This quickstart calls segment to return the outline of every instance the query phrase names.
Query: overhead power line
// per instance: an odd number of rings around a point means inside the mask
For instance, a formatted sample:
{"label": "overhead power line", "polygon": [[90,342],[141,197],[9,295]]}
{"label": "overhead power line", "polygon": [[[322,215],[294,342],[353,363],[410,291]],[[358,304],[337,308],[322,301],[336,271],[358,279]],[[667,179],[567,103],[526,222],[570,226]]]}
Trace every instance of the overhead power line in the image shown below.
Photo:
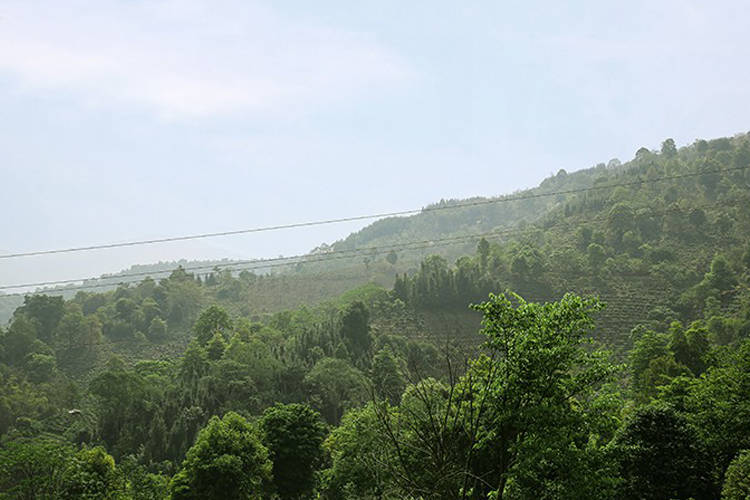
{"label": "overhead power line", "polygon": [[[182,267],[186,272],[228,269],[234,271],[265,269],[288,266],[299,263],[304,264],[346,259],[362,255],[369,256],[398,251],[418,250],[445,246],[485,238],[492,239],[524,231],[526,229],[511,228],[459,236],[414,241],[382,246],[363,247],[345,250],[337,250],[315,255],[306,254],[257,260],[233,261],[234,262]],[[112,281],[133,278],[154,277],[161,274],[171,274],[175,269],[168,269],[159,271],[147,271],[114,275],[17,284],[0,286],[0,290],[62,285],[98,280],[109,281],[104,283],[83,284],[78,286],[32,292],[19,292],[0,295],[0,297],[20,296],[37,293],[54,293],[108,287],[136,282],[136,280],[126,281]],[[570,227],[608,220],[608,214],[587,219],[578,219],[574,221],[561,221],[546,230],[561,226]],[[727,200],[718,202],[689,207],[689,209],[704,208],[736,204],[739,200]],[[684,211],[680,206],[653,213],[649,215],[655,217]]]}
{"label": "overhead power line", "polygon": [[502,203],[593,191],[622,187],[715,174],[747,169],[749,166],[719,169],[710,171],[693,172],[649,179],[641,179],[627,182],[582,188],[578,188],[544,193],[530,193],[522,195],[482,200],[478,200],[447,205],[432,206],[425,208],[380,213],[279,225],[187,235],[82,246],[57,249],[41,250],[4,254],[0,254],[0,259],[7,259],[54,254],[69,253],[127,247],[228,236],[281,230],[324,225],[390,217],[402,216]]}

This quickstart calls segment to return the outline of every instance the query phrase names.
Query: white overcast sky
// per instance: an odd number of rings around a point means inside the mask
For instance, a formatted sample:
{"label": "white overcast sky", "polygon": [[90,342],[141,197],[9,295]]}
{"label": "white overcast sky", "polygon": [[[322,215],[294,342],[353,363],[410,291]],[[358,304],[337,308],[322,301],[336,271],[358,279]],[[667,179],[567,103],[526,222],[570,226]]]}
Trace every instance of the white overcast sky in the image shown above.
{"label": "white overcast sky", "polygon": [[[4,253],[234,229],[413,208],[445,198],[500,194],[535,185],[557,169],[577,170],[616,157],[627,161],[641,145],[656,149],[664,138],[673,137],[678,144],[750,130],[750,14],[745,1],[515,2],[374,1],[256,2],[244,0],[0,0],[0,184],[5,214],[0,223],[0,252]],[[244,258],[296,254],[337,239],[365,224],[361,223],[121,250],[0,261],[0,284],[92,276],[140,263],[186,258]]]}

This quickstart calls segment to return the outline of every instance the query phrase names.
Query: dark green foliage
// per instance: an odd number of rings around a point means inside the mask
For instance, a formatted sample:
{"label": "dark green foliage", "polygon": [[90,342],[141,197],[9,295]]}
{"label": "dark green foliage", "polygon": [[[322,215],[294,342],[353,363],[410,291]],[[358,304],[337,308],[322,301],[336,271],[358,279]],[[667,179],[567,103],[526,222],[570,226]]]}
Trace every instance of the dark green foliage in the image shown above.
{"label": "dark green foliage", "polygon": [[150,420],[154,410],[149,403],[153,398],[150,393],[158,388],[149,385],[144,377],[126,369],[122,361],[114,357],[108,362],[107,369],[91,381],[90,388],[91,393],[98,399],[99,406],[98,423],[98,433],[109,448],[117,457],[137,448],[148,434]]}
{"label": "dark green foliage", "polygon": [[223,355],[226,348],[226,343],[222,334],[220,331],[216,330],[213,335],[211,339],[206,343],[206,351],[210,360],[219,360]]}
{"label": "dark green foliage", "polygon": [[395,265],[398,260],[398,256],[396,252],[392,250],[387,254],[386,259],[386,261],[393,266],[394,265]]}
{"label": "dark green foliage", "polygon": [[750,449],[750,400],[747,396],[750,385],[750,340],[745,340],[731,351],[722,356],[690,390],[686,398],[686,405],[691,417],[711,453],[717,475],[721,475],[740,450]]}
{"label": "dark green foliage", "polygon": [[18,364],[26,359],[27,355],[40,349],[44,348],[44,344],[38,343],[36,339],[36,330],[31,321],[24,316],[18,315],[10,325],[3,338],[3,344],[4,348],[2,352],[6,363],[10,365]]}
{"label": "dark green foliage", "polygon": [[259,429],[239,415],[230,411],[222,418],[212,417],[205,428],[200,431],[194,445],[189,449],[180,470],[174,477],[170,485],[171,498],[175,500],[182,499],[259,499],[265,496],[271,476],[271,463],[268,458],[268,451],[261,441]]}
{"label": "dark green foliage", "polygon": [[74,454],[72,447],[59,441],[46,438],[35,438],[33,439],[19,439],[4,443],[0,448],[0,494],[0,498],[32,499],[37,498],[56,498],[64,483],[65,472]]}
{"label": "dark green foliage", "polygon": [[119,466],[122,475],[125,482],[125,498],[136,500],[165,500],[168,496],[168,491],[169,479],[166,475],[149,472],[147,468],[138,464],[137,460],[132,454],[122,460]]}
{"label": "dark green foliage", "polygon": [[735,275],[732,271],[728,262],[723,255],[717,254],[711,262],[710,270],[708,271],[700,285],[709,290],[714,290],[721,292],[731,290],[737,283]]}
{"label": "dark green foliage", "polygon": [[480,259],[480,266],[483,271],[487,269],[490,251],[490,246],[488,242],[485,238],[481,238],[477,246],[477,253]]}
{"label": "dark green foliage", "polygon": [[58,297],[43,295],[29,295],[24,298],[24,305],[20,307],[16,310],[15,315],[24,315],[36,325],[37,335],[41,340],[48,341],[52,339],[58,324],[63,315],[64,307],[64,302],[62,297]]}
{"label": "dark green foliage", "polygon": [[373,359],[371,380],[375,391],[378,397],[387,401],[393,404],[397,404],[405,387],[406,383],[404,375],[404,370],[399,361],[388,345],[375,354]]}
{"label": "dark green foliage", "polygon": [[222,308],[216,305],[212,305],[201,313],[193,328],[199,343],[204,346],[213,338],[216,333],[226,338],[232,327],[232,322],[227,312]]}
{"label": "dark green foliage", "polygon": [[716,493],[712,488],[710,461],[694,429],[688,424],[687,420],[668,407],[656,405],[639,409],[626,423],[615,439],[614,452],[618,459],[623,482],[618,492],[621,498],[666,499],[706,499],[715,498]]}
{"label": "dark green foliage", "polygon": [[351,304],[344,310],[341,320],[341,335],[349,351],[357,361],[359,359],[370,350],[371,338],[369,322],[369,311],[364,303],[357,301]]}
{"label": "dark green foliage", "polygon": [[661,154],[667,157],[674,157],[677,153],[677,149],[674,140],[669,138],[662,142],[661,149]]}
{"label": "dark green foliage", "polygon": [[705,359],[708,353],[709,348],[708,331],[700,324],[693,324],[687,331],[683,331],[682,325],[675,321],[670,328],[671,339],[668,346],[674,355],[675,362],[689,368],[693,374],[697,376],[704,372],[705,366]]}
{"label": "dark green foliage", "polygon": [[147,333],[148,338],[155,342],[157,342],[165,339],[167,331],[167,326],[165,321],[158,317],[155,317],[150,321]]}
{"label": "dark green foliage", "polygon": [[353,409],[345,414],[339,426],[333,429],[325,443],[325,447],[330,454],[332,463],[330,469],[325,471],[324,498],[336,499],[353,498],[377,498],[387,492],[392,493],[385,498],[398,496],[390,484],[392,480],[387,467],[390,459],[396,458],[391,455],[391,449],[383,439],[382,433],[381,420],[372,403],[361,408]]}
{"label": "dark green foliage", "polygon": [[26,359],[26,367],[28,371],[30,380],[35,383],[50,381],[56,370],[56,358],[51,355],[36,353],[30,353]]}
{"label": "dark green foliage", "polygon": [[305,385],[309,388],[313,403],[320,411],[329,424],[338,424],[345,409],[355,406],[366,400],[364,378],[361,372],[342,359],[330,358],[323,358],[312,368],[305,378]]}
{"label": "dark green foliage", "polygon": [[726,500],[745,500],[750,497],[750,451],[743,451],[732,461],[726,471],[724,484],[722,490],[722,498]]}
{"label": "dark green foliage", "polygon": [[60,496],[64,498],[97,499],[114,499],[121,488],[121,479],[115,468],[114,459],[101,447],[88,448],[84,447],[70,458],[63,476]]}
{"label": "dark green foliage", "polygon": [[327,433],[319,414],[306,405],[300,404],[292,404],[286,405],[278,404],[265,410],[260,422],[263,433],[263,442],[269,451],[269,456],[273,464],[273,481],[275,488],[281,499],[291,499],[310,498],[316,485],[315,473],[322,463],[323,457],[322,443]]}

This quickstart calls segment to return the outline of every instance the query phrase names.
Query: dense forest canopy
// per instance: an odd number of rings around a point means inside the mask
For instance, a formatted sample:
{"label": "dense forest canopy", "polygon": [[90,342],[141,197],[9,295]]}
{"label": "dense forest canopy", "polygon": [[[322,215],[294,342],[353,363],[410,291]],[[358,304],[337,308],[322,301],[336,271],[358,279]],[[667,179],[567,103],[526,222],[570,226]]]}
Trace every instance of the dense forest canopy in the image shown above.
{"label": "dense forest canopy", "polygon": [[[642,147],[630,163],[613,162],[575,173],[559,172],[534,189],[496,203],[442,202],[414,217],[386,219],[271,273],[218,263],[213,270],[193,271],[189,263],[109,288],[25,295],[0,331],[0,498],[437,498],[622,498],[675,499],[748,498],[750,486],[750,134],[678,147],[668,138],[657,152]],[[413,249],[409,242],[455,238],[458,244]],[[326,254],[365,248],[345,259],[326,259]]]}

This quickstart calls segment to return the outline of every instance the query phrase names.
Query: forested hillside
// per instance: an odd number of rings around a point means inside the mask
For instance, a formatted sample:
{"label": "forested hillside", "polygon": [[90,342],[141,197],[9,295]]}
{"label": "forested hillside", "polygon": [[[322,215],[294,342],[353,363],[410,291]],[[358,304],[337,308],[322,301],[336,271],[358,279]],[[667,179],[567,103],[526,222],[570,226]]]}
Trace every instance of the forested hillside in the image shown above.
{"label": "forested hillside", "polygon": [[[521,224],[535,221],[577,192],[591,187],[603,168],[617,171],[624,167],[614,158],[609,163],[568,174],[563,170],[543,181],[538,187],[492,198],[481,197],[459,200],[444,200],[426,207],[416,215],[386,218],[375,222],[342,240],[313,249],[308,255],[266,260],[240,260],[190,261],[184,260],[134,265],[122,271],[63,286],[55,286],[44,291],[72,297],[79,288],[101,291],[112,289],[121,283],[136,283],[148,275],[154,278],[165,277],[178,266],[200,275],[226,269],[234,270],[235,277],[242,269],[257,274],[274,274],[279,280],[264,282],[261,289],[248,289],[248,298],[258,309],[273,312],[329,299],[355,287],[372,281],[390,288],[397,272],[415,271],[424,257],[435,254],[451,259],[473,252],[476,242],[474,236],[505,229],[511,230]],[[5,297],[0,293],[0,322],[6,322],[22,300],[15,296]],[[294,281],[295,287],[288,287],[289,275]]]}
{"label": "forested hillside", "polygon": [[747,498],[750,487],[750,134],[676,147],[668,138],[659,151],[639,150],[632,161],[554,175],[535,189],[495,200],[445,201],[413,217],[386,219],[299,260],[260,270],[252,265],[217,263],[215,269],[191,270],[191,263],[105,291],[70,290],[71,297],[27,294],[0,335],[0,498],[439,498],[696,498]]}

